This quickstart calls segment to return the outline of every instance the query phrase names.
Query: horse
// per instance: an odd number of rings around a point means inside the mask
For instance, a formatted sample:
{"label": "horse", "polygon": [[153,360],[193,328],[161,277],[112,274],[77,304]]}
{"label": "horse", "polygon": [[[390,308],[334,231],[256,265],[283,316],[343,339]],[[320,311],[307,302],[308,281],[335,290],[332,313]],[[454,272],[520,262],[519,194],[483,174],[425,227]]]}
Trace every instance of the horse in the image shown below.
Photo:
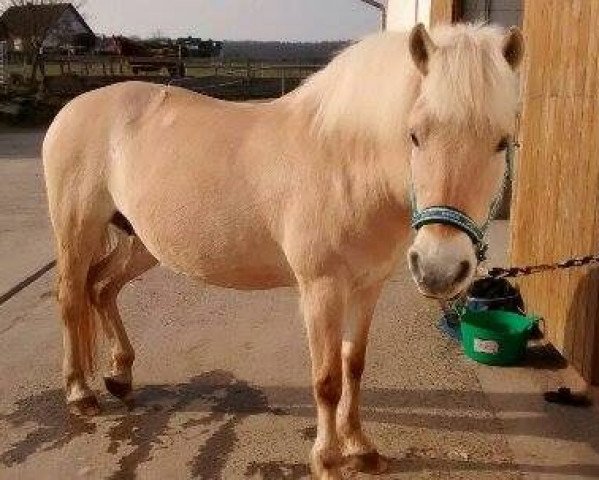
{"label": "horse", "polygon": [[459,222],[430,221],[412,235],[412,210],[443,206],[478,226],[483,222],[506,167],[501,158],[514,128],[518,102],[517,71],[523,55],[523,36],[517,28],[506,30],[487,25],[458,24],[427,29],[419,24],[410,31],[376,33],[352,44],[290,94],[266,103],[230,103],[171,86],[126,82],[86,93],[69,102],[55,118],[43,142],[43,158],[50,214],[57,247],[58,300],[63,321],[64,373],[67,404],[75,414],[97,415],[101,408],[86,380],[93,373],[96,332],[100,324],[110,344],[111,354],[105,384],[110,393],[128,403],[132,397],[132,366],[135,355],[118,310],[117,296],[126,283],[159,264],[206,284],[241,290],[297,286],[311,354],[313,394],[317,409],[317,436],[310,454],[312,474],[319,479],[340,479],[340,465],[349,458],[359,471],[382,472],[386,463],[362,428],[359,410],[360,382],[363,375],[369,329],[381,289],[402,257],[406,259],[417,287],[426,296],[446,300],[464,291],[473,280],[477,263],[475,242]]}

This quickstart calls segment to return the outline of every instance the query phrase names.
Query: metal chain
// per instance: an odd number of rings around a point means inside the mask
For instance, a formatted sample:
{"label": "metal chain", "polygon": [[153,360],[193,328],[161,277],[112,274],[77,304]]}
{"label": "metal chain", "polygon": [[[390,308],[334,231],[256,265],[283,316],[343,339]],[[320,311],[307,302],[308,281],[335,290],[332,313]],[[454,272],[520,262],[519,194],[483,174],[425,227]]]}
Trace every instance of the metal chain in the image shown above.
{"label": "metal chain", "polygon": [[[575,257],[564,261],[551,264],[545,264],[507,268],[493,268],[485,272],[483,276],[498,279],[515,278],[544,272],[562,269],[577,268],[594,264],[599,264],[599,254],[580,257]],[[516,150],[520,145],[516,142],[510,142],[506,155],[507,165],[499,200],[512,179]],[[500,202],[496,199],[491,210],[488,222],[483,226],[485,233],[491,220],[495,218],[496,214],[499,210]]]}
{"label": "metal chain", "polygon": [[491,268],[484,276],[498,279],[507,278],[515,278],[553,270],[575,268],[581,267],[594,264],[599,264],[599,254],[597,255],[592,255],[572,258],[558,263],[550,264],[545,264],[507,268]]}

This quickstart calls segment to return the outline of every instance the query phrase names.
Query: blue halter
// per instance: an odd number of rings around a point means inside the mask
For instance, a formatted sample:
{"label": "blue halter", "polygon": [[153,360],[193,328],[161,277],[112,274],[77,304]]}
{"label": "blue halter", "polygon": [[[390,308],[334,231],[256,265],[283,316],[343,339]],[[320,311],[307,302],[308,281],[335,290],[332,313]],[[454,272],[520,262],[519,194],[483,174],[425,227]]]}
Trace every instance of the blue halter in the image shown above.
{"label": "blue halter", "polygon": [[499,209],[503,197],[503,193],[508,184],[511,177],[512,164],[512,160],[514,153],[514,142],[509,142],[508,148],[506,154],[506,166],[502,186],[491,203],[488,216],[482,226],[479,226],[473,219],[463,212],[454,207],[445,205],[431,206],[419,211],[417,207],[417,203],[412,183],[411,190],[412,220],[411,224],[413,229],[418,230],[425,225],[440,224],[451,226],[467,234],[471,240],[475,248],[477,258],[479,262],[485,261],[488,248],[488,244],[485,239],[485,235],[489,225],[496,215]]}
{"label": "blue halter", "polygon": [[438,224],[449,225],[467,234],[472,241],[475,247],[477,258],[480,262],[485,260],[488,246],[485,240],[485,232],[467,215],[461,211],[450,206],[441,205],[428,207],[420,211],[413,210],[412,219],[412,228],[418,230],[425,225]]}

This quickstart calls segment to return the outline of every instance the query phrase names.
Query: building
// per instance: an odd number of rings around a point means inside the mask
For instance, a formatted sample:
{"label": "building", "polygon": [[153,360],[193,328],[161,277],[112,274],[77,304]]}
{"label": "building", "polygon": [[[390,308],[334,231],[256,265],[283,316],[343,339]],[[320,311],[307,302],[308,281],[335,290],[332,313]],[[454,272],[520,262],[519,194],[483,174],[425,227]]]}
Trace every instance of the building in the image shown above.
{"label": "building", "polygon": [[8,51],[28,53],[39,48],[46,50],[88,50],[95,45],[95,35],[83,18],[72,4],[68,3],[59,4],[28,4],[21,6],[12,6],[5,10],[0,19],[0,40],[7,41]]}
{"label": "building", "polygon": [[506,26],[517,25],[522,25],[524,1],[520,0],[389,0],[387,6],[388,28],[394,30],[403,30],[408,29],[416,23],[421,22],[428,26],[433,24],[453,21],[488,22]]}

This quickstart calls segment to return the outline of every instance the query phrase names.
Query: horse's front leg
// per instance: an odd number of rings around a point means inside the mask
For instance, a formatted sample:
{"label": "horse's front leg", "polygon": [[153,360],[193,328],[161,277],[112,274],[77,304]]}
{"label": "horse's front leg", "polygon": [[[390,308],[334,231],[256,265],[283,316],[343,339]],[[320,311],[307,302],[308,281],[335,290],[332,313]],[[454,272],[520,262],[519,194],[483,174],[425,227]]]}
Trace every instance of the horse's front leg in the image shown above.
{"label": "horse's front leg", "polygon": [[339,466],[342,458],[336,430],[336,412],[342,390],[342,372],[341,361],[342,327],[347,301],[347,288],[344,282],[332,277],[323,277],[315,280],[300,281],[301,301],[308,335],[312,366],[313,392],[317,408],[317,437],[311,453],[311,466],[314,477],[319,480],[330,479],[340,479]]}
{"label": "horse's front leg", "polygon": [[367,438],[362,429],[359,410],[360,394],[360,384],[364,368],[369,329],[373,317],[376,304],[382,287],[382,283],[352,294],[349,313],[346,324],[342,349],[342,371],[343,385],[342,396],[337,413],[337,430],[342,449],[343,455],[349,458],[354,469],[369,473],[380,473],[385,470],[386,464],[375,447]]}

